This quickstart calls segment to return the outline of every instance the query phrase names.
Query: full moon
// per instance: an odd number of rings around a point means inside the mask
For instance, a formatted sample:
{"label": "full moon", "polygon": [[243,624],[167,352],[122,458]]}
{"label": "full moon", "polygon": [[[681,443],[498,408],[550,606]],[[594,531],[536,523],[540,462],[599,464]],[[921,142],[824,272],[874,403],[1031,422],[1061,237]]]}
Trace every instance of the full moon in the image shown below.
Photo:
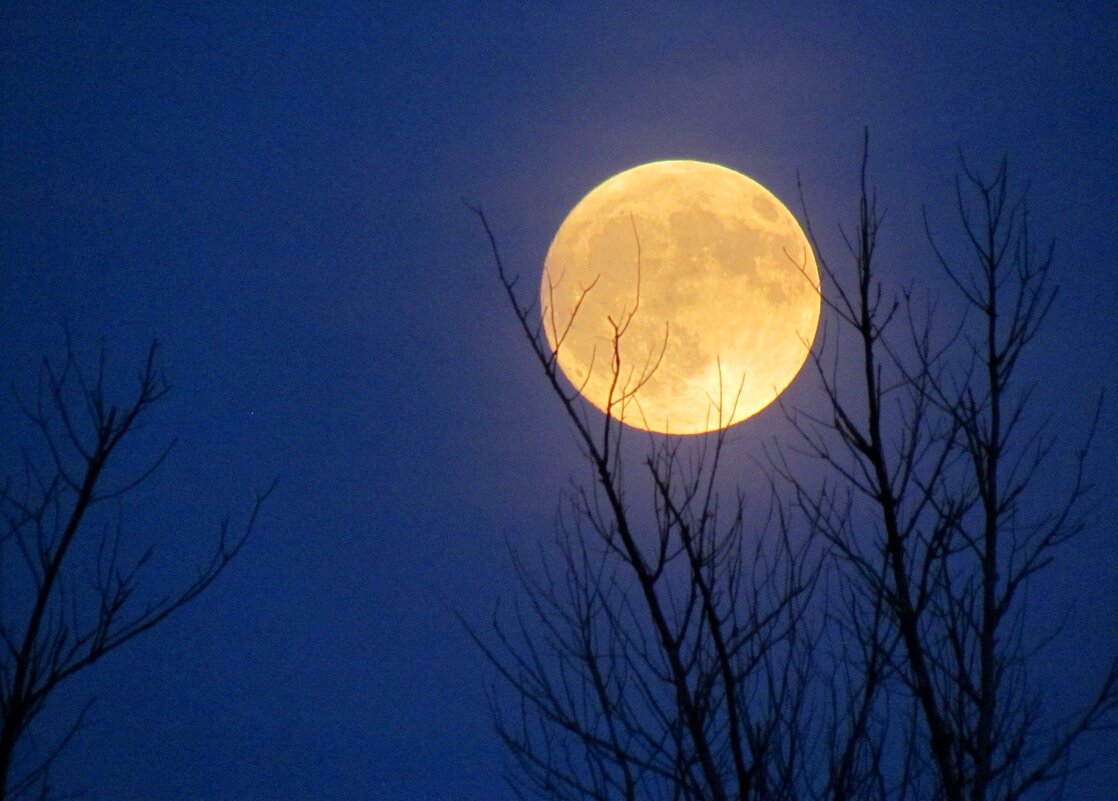
{"label": "full moon", "polygon": [[547,252],[540,292],[542,321],[547,340],[564,375],[592,405],[627,424],[648,431],[671,434],[697,434],[728,427],[764,410],[790,384],[806,360],[814,340],[821,309],[818,271],[810,244],[793,215],[772,193],[745,175],[712,163],[678,160],[642,164],[610,178],[583,197],[562,223]]}

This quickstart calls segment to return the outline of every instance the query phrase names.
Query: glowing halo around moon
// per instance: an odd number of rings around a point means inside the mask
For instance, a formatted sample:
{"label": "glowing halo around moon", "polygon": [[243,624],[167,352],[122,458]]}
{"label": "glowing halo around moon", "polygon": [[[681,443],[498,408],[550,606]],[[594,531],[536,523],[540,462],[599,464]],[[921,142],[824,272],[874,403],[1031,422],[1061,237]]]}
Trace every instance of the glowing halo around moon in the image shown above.
{"label": "glowing halo around moon", "polygon": [[821,306],[818,269],[809,242],[795,218],[773,194],[746,176],[717,164],[683,160],[653,162],[624,171],[596,187],[573,208],[558,230],[547,253],[540,293],[543,328],[562,373],[591,404],[629,425],[658,433],[697,434],[728,427],[764,410],[790,384],[807,359],[817,329]]}

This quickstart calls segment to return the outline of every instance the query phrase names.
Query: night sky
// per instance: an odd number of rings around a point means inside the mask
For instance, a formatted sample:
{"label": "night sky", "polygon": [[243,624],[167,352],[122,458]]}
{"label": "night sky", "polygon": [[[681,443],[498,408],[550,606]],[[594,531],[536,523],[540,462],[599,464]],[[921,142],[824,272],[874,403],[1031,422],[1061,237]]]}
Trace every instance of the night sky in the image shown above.
{"label": "night sky", "polygon": [[[870,129],[870,172],[887,215],[882,234],[884,280],[940,282],[924,238],[921,210],[949,237],[958,154],[988,173],[1004,153],[1018,187],[1029,182],[1034,236],[1056,241],[1057,305],[1025,368],[1050,412],[1058,450],[1077,447],[1097,391],[1109,391],[1094,451],[1095,523],[1032,588],[1041,624],[1067,618],[1065,637],[1036,663],[1057,702],[1084,690],[1118,643],[1118,344],[1118,7],[1113,3],[968,3],[966,10],[896,11],[897,4],[824,4],[791,12],[761,3],[331,4],[12,4],[0,26],[0,408],[2,463],[8,473],[27,434],[7,387],[32,393],[40,358],[62,354],[66,327],[86,360],[105,342],[113,385],[127,392],[150,339],[162,341],[172,394],[154,413],[121,467],[134,468],[172,437],[179,441],[163,470],[105,517],[158,549],[149,589],[190,573],[225,515],[242,521],[255,490],[281,479],[243,553],[212,590],[156,631],[101,663],[58,695],[41,722],[46,737],[96,695],[88,725],[58,762],[53,785],[98,799],[348,799],[496,801],[510,797],[484,694],[495,678],[456,617],[484,628],[496,602],[516,593],[508,544],[531,554],[548,547],[561,486],[584,471],[574,439],[501,294],[482,231],[462,200],[484,207],[510,267],[535,284],[550,240],[568,210],[601,180],[639,163],[673,157],[717,162],[752,176],[798,213],[797,172],[826,256],[842,264],[837,225],[854,221],[863,129]],[[1118,784],[1118,732],[1087,739],[1076,756],[1095,763],[1069,783],[1068,798],[1106,799]],[[750,471],[764,442],[790,434],[773,407],[734,432],[728,470]],[[819,389],[805,373],[790,390],[808,401]]]}

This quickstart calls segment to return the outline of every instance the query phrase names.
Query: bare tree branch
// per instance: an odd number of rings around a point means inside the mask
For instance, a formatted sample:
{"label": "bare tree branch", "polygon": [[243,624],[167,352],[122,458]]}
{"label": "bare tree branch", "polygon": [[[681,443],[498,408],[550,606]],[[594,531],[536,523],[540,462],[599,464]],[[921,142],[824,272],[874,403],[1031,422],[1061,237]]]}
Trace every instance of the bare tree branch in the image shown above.
{"label": "bare tree branch", "polygon": [[[105,487],[105,475],[123,443],[135,434],[147,412],[169,392],[159,364],[159,344],[151,343],[139,375],[135,394],[124,404],[110,402],[105,389],[105,353],[102,347],[95,377],[88,377],[80,368],[69,334],[61,368],[44,359],[35,402],[21,404],[33,428],[39,432],[50,461],[45,469],[25,452],[23,483],[9,477],[0,488],[0,511],[5,525],[0,545],[0,564],[8,568],[12,551],[20,553],[26,581],[0,587],[0,731],[0,799],[19,798],[36,791],[45,796],[50,765],[79,729],[85,713],[80,713],[71,729],[35,761],[29,764],[19,750],[52,693],[63,683],[113,651],[156,626],[204,592],[240,552],[274,483],[256,496],[246,523],[234,534],[227,519],[221,525],[213,551],[188,583],[164,594],[142,598],[142,578],[155,553],[150,547],[129,563],[121,553],[122,525],[119,521],[114,535],[91,539],[90,510],[98,504],[124,496],[146,481],[165,460],[172,446],[164,448],[149,464],[115,486]],[[91,580],[83,580],[78,551],[96,550]],[[26,611],[13,593],[26,593]]]}

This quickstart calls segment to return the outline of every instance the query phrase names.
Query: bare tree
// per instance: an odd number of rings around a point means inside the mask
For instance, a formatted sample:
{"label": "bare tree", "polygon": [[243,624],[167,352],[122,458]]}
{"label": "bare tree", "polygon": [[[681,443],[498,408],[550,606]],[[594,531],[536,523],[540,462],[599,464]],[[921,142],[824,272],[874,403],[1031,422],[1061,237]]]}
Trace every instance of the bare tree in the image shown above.
{"label": "bare tree", "polygon": [[149,466],[123,478],[112,475],[126,441],[134,436],[151,407],[161,401],[169,390],[160,368],[158,342],[151,345],[140,372],[135,396],[121,404],[110,401],[106,387],[104,350],[94,375],[82,371],[68,338],[65,356],[60,366],[44,359],[36,396],[22,407],[43,444],[40,459],[30,450],[23,450],[22,470],[0,484],[0,511],[3,515],[0,550],[0,800],[48,795],[48,769],[82,724],[88,705],[77,715],[71,727],[48,747],[27,748],[34,723],[55,689],[108,654],[162,622],[208,589],[245,544],[269,490],[257,495],[243,529],[233,534],[227,521],[221,525],[211,554],[200,564],[193,578],[174,590],[144,590],[142,579],[155,551],[140,545],[138,558],[125,556],[135,548],[118,525],[98,532],[90,512],[101,504],[123,497],[145,482],[167,457],[170,445],[152,459]]}
{"label": "bare tree", "polygon": [[1052,444],[1018,369],[1054,301],[1050,252],[1032,246],[1024,197],[1012,196],[1004,163],[989,181],[964,168],[955,199],[969,261],[962,263],[927,230],[951,300],[923,305],[911,288],[893,295],[879,280],[877,239],[882,217],[867,182],[868,143],[863,156],[857,228],[847,239],[849,271],[825,259],[809,225],[822,273],[826,323],[811,357],[823,410],[785,408],[795,436],[768,449],[769,503],[751,515],[739,491],[718,503],[725,432],[688,440],[650,439],[643,458],[635,459],[618,419],[655,363],[634,372],[625,363],[622,336],[640,303],[615,322],[611,363],[615,392],[600,423],[591,421],[559,374],[556,355],[571,321],[552,322],[550,346],[532,304],[520,301],[482,213],[499,276],[521,328],[576,433],[591,474],[573,486],[558,518],[557,557],[545,551],[538,570],[514,559],[525,593],[511,613],[495,614],[489,636],[473,635],[501,677],[492,697],[497,730],[514,761],[509,784],[525,799],[769,799],[1011,801],[1062,786],[1072,745],[1118,710],[1118,659],[1103,673],[1096,694],[1070,713],[1048,711],[1029,673],[1040,640],[1028,634],[1024,587],[1085,524],[1087,429],[1062,501],[1047,509],[1038,488]]}
{"label": "bare tree", "polygon": [[[912,710],[893,724],[906,751],[895,759],[905,767],[897,794],[954,801],[1011,801],[1043,788],[1058,790],[1068,771],[1069,750],[1082,734],[1100,726],[1118,706],[1118,658],[1103,672],[1096,694],[1070,714],[1046,714],[1041,693],[1030,680],[1030,661],[1041,641],[1027,633],[1024,587],[1085,524],[1083,501],[1089,489],[1085,461],[1093,424],[1083,433],[1086,443],[1078,452],[1062,500],[1046,507],[1038,486],[1054,442],[1033,406],[1032,388],[1019,378],[1021,358],[1041,327],[1057,293],[1049,281],[1053,249],[1037,249],[1030,238],[1026,196],[1012,194],[1004,161],[989,180],[966,168],[956,184],[956,207],[964,245],[962,257],[940,245],[925,217],[928,238],[954,300],[920,307],[912,290],[892,299],[878,278],[877,238],[883,216],[867,183],[864,151],[858,228],[846,241],[854,269],[850,279],[820,257],[829,286],[823,297],[836,330],[813,359],[827,402],[825,416],[792,409],[790,416],[800,434],[800,446],[826,468],[823,483],[809,481],[779,456],[775,461],[807,523],[828,541],[854,601],[841,637],[873,646],[862,701]],[[858,367],[844,373],[837,343],[843,331],[854,335],[848,361]],[[962,307],[954,323],[945,322],[952,309]]]}
{"label": "bare tree", "polygon": [[[626,458],[634,460],[619,415],[656,366],[655,359],[632,372],[623,358],[623,334],[639,308],[639,297],[613,325],[611,410],[597,427],[580,408],[577,391],[563,385],[555,357],[568,326],[556,325],[556,348],[550,347],[533,306],[518,299],[483,215],[502,283],[530,345],[570,420],[592,473],[586,484],[575,484],[558,519],[559,562],[536,574],[517,561],[527,600],[509,625],[494,617],[495,643],[474,637],[520,701],[512,712],[495,703],[498,733],[514,758],[519,774],[509,784],[523,797],[558,799],[791,799],[804,779],[801,742],[811,650],[803,618],[820,573],[806,543],[793,540],[778,504],[770,506],[750,525],[740,491],[728,505],[720,501],[718,480],[725,433],[703,440],[699,449],[682,449],[680,440],[650,438],[635,483],[626,481]],[[647,493],[638,506],[630,497],[635,485]]]}

